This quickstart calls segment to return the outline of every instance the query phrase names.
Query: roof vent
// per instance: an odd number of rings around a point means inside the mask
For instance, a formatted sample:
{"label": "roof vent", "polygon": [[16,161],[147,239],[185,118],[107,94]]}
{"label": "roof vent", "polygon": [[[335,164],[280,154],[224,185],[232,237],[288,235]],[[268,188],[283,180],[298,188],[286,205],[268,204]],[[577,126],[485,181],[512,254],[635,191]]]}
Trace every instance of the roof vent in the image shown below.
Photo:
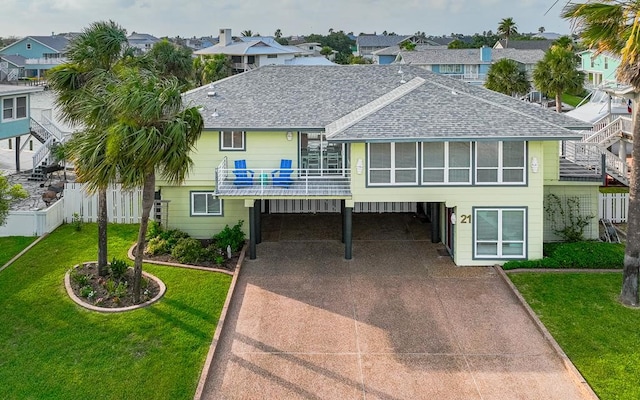
{"label": "roof vent", "polygon": [[208,93],[207,91],[207,95],[208,97],[212,97],[216,96],[217,93],[214,91],[209,91]]}
{"label": "roof vent", "polygon": [[214,109],[214,112],[212,113],[212,117],[217,117],[219,116],[219,112],[218,114],[217,109]]}

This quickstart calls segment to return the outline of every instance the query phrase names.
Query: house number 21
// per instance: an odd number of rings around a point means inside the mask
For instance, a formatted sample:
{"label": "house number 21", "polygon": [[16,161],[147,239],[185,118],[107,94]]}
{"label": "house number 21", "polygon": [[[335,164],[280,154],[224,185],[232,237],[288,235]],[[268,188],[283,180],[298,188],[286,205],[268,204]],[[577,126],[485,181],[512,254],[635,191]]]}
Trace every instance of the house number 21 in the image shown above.
{"label": "house number 21", "polygon": [[461,215],[460,222],[461,223],[471,223],[471,215]]}

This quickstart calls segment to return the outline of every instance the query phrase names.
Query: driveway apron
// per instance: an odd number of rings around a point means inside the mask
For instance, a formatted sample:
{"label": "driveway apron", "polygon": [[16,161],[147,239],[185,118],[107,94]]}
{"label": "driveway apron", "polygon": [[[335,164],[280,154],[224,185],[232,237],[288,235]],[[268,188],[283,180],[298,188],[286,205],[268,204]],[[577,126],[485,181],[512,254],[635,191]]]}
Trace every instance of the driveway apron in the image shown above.
{"label": "driveway apron", "polygon": [[[402,219],[398,233],[387,232],[385,241],[374,234],[368,236],[354,224],[354,259],[346,261],[340,235],[324,240],[319,228],[311,236],[314,240],[291,240],[297,235],[285,230],[287,224],[300,228],[295,218],[264,222],[263,243],[258,246],[258,259],[245,261],[202,397],[207,399],[585,399],[560,359],[529,318],[515,297],[492,268],[456,267],[443,252],[442,244],[434,244],[416,232],[429,231],[417,221]],[[385,229],[391,229],[391,223],[384,222]]]}

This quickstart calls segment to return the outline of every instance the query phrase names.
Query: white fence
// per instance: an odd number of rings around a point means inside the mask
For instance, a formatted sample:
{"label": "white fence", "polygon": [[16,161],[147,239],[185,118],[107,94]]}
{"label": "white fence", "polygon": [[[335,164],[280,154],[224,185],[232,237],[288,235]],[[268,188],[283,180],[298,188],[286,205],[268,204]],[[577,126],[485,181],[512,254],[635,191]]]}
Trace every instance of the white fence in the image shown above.
{"label": "white fence", "polygon": [[614,223],[623,223],[627,222],[629,202],[629,193],[599,193],[599,217],[602,219],[607,219]]}
{"label": "white fence", "polygon": [[[64,222],[72,222],[75,213],[85,222],[96,222],[98,217],[97,194],[90,194],[85,191],[82,184],[76,183],[67,183],[62,198],[46,209],[34,211],[10,211],[6,223],[0,227],[0,237],[9,236],[39,236],[53,231]],[[139,223],[142,211],[142,190],[123,191],[119,185],[114,185],[107,190],[107,212],[108,222],[117,223]]]}

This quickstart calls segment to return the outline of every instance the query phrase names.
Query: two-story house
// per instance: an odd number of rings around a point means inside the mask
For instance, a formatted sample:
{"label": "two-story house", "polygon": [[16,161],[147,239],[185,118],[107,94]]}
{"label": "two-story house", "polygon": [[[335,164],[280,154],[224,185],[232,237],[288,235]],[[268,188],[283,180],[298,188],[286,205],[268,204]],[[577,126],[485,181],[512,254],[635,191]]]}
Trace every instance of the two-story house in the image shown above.
{"label": "two-story house", "polygon": [[71,35],[68,34],[64,35],[38,36],[27,36],[7,46],[0,50],[0,55],[3,59],[2,61],[7,63],[6,68],[11,64],[11,68],[18,68],[17,72],[18,78],[40,78],[44,76],[45,71],[65,62],[66,62],[66,51]]}
{"label": "two-story house", "polygon": [[[324,67],[266,66],[189,91],[183,96],[186,104],[200,106],[205,128],[192,156],[195,165],[186,182],[178,187],[158,180],[159,198],[169,201],[168,227],[183,229],[195,237],[208,238],[227,225],[241,220],[248,221],[251,259],[259,253],[262,213],[333,211],[341,214],[346,259],[359,256],[352,249],[353,214],[360,212],[414,212],[422,209],[430,218],[429,232],[434,243],[444,242],[455,263],[466,266],[502,263],[510,259],[541,259],[543,241],[553,239],[544,211],[545,195],[580,196],[582,211],[594,213],[597,209],[597,193],[602,177],[558,157],[560,140],[579,140],[582,136],[571,129],[588,129],[590,125],[492,91],[411,66],[403,66],[404,73],[399,76],[397,66],[361,65]],[[597,237],[597,221],[592,222],[588,236]]]}
{"label": "two-story house", "polygon": [[245,37],[233,38],[231,29],[220,29],[219,39],[219,43],[213,46],[200,50],[194,52],[194,55],[201,56],[220,54],[228,56],[231,60],[234,72],[244,72],[265,65],[284,65],[288,60],[292,60],[297,55],[302,54],[303,50],[294,46],[285,46],[281,45],[271,37]]}
{"label": "two-story house", "polygon": [[[24,137],[28,137],[31,131],[30,110],[30,97],[32,93],[43,90],[41,87],[10,85],[0,85],[0,142],[4,142],[8,145],[2,147],[10,150],[14,150],[15,156],[15,170],[20,171],[21,164],[21,152],[25,150],[20,140]],[[32,146],[26,150],[33,150]]]}
{"label": "two-story house", "polygon": [[146,53],[152,49],[154,44],[160,41],[160,39],[154,36],[149,34],[132,32],[127,38],[128,43],[130,47],[134,48],[137,52],[142,53]]}

